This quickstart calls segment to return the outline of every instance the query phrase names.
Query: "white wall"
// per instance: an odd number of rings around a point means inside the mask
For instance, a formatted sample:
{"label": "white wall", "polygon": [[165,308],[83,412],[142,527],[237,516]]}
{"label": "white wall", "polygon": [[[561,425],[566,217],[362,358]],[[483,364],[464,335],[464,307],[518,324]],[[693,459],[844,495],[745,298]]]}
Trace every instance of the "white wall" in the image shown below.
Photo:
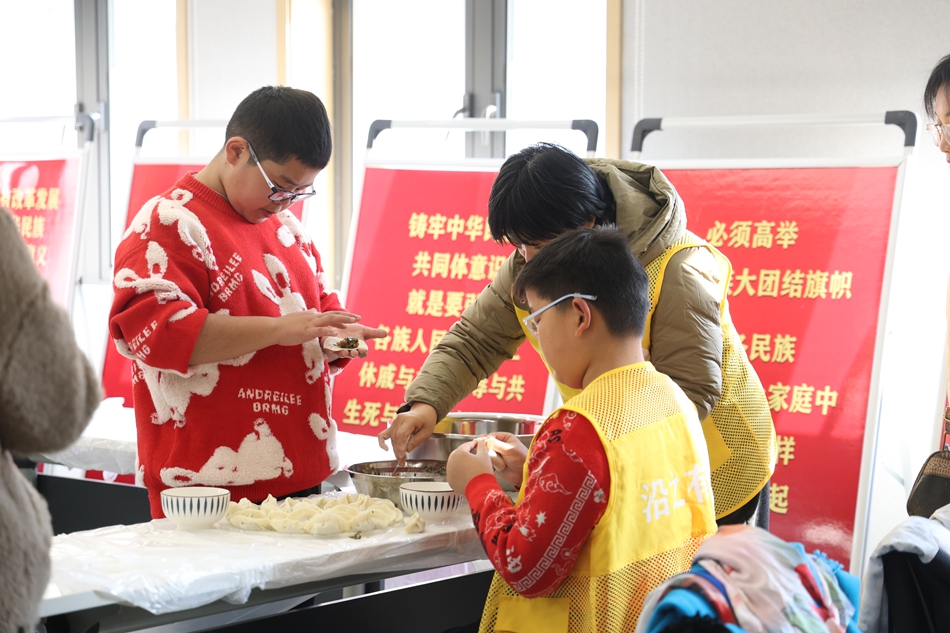
{"label": "white wall", "polygon": [[[775,0],[720,0],[712,4],[672,0],[625,0],[623,7],[623,148],[629,157],[633,127],[640,118],[874,112],[907,109],[922,114],[922,91],[932,66],[950,50],[950,3],[920,0],[892,1],[804,0],[792,3]],[[872,549],[889,529],[905,518],[906,494],[927,454],[934,449],[937,408],[943,393],[941,368],[944,337],[944,291],[950,262],[945,245],[950,228],[950,172],[924,131],[922,115],[917,147],[909,165],[896,248],[881,377],[883,393],[877,455],[871,493],[867,545]],[[755,128],[740,133],[708,130],[673,130],[653,133],[645,140],[643,161],[683,158],[808,157],[867,157],[899,154],[903,138],[896,126],[820,128]]]}
{"label": "white wall", "polygon": [[[634,124],[642,117],[660,117],[866,112],[902,109],[919,111],[924,83],[935,62],[950,50],[950,3],[932,0],[887,1],[807,0],[784,2],[777,0],[720,0],[713,3],[649,0],[625,0],[623,58],[623,146],[628,153]],[[845,148],[861,155],[886,154],[901,137],[895,127],[873,131],[868,128],[822,129],[807,133],[793,130],[760,130],[735,138],[722,134],[675,131],[655,133],[646,140],[644,156],[653,158],[774,156],[840,156]]]}
{"label": "white wall", "polygon": [[[276,0],[189,0],[188,5],[188,42],[189,66],[190,119],[228,119],[242,99],[257,88],[277,84]],[[222,130],[194,133],[192,155],[212,156],[224,145],[224,135]]]}

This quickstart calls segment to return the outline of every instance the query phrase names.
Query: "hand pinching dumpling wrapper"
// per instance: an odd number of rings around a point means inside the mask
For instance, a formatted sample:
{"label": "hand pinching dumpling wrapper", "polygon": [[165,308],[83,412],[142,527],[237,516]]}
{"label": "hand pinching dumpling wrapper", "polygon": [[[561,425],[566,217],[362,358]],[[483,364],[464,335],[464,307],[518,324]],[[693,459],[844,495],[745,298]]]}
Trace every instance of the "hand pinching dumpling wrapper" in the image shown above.
{"label": "hand pinching dumpling wrapper", "polygon": [[502,441],[493,436],[488,436],[486,440],[486,447],[492,460],[493,469],[497,471],[504,470],[504,463],[501,458],[495,459],[498,449],[505,450],[509,450],[513,448],[512,445]]}

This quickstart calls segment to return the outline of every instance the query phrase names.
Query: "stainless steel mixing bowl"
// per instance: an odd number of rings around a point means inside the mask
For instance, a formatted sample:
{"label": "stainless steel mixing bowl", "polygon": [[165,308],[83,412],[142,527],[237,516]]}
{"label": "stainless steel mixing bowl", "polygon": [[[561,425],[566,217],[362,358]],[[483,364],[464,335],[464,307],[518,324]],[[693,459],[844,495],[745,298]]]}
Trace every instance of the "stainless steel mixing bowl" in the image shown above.
{"label": "stainless steel mixing bowl", "polygon": [[410,457],[399,470],[396,476],[392,474],[397,460],[367,462],[354,464],[343,469],[351,476],[357,492],[377,498],[387,499],[393,502],[400,509],[400,484],[417,481],[446,481],[445,470],[446,460],[418,459]]}
{"label": "stainless steel mixing bowl", "polygon": [[543,416],[493,413],[451,413],[435,427],[442,432],[433,433],[427,440],[408,454],[409,459],[426,459],[447,460],[450,453],[464,443],[493,432],[507,432],[515,434],[527,447],[545,419]]}

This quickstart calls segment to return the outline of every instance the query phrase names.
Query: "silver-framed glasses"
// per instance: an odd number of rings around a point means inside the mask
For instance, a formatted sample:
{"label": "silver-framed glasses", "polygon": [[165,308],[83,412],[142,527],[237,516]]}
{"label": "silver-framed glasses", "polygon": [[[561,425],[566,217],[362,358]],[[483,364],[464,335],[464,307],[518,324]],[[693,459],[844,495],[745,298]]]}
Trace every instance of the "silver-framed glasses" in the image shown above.
{"label": "silver-framed glasses", "polygon": [[538,310],[523,318],[522,320],[526,327],[533,336],[537,337],[538,333],[538,325],[535,318],[545,311],[551,308],[567,298],[580,298],[593,301],[597,299],[597,296],[578,293],[572,293],[563,296],[549,303]]}

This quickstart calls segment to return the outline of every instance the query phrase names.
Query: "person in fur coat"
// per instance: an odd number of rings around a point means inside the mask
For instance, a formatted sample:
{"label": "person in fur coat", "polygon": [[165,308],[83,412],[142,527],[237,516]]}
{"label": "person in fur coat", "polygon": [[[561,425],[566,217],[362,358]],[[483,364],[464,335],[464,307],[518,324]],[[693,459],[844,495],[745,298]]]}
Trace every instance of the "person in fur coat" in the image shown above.
{"label": "person in fur coat", "polygon": [[66,311],[52,301],[47,284],[36,269],[13,215],[0,208],[0,375],[0,633],[31,633],[39,619],[39,606],[50,576],[51,521],[46,502],[20,473],[11,456],[66,449],[82,433],[101,399],[99,381],[89,361],[77,346],[71,321]]}

